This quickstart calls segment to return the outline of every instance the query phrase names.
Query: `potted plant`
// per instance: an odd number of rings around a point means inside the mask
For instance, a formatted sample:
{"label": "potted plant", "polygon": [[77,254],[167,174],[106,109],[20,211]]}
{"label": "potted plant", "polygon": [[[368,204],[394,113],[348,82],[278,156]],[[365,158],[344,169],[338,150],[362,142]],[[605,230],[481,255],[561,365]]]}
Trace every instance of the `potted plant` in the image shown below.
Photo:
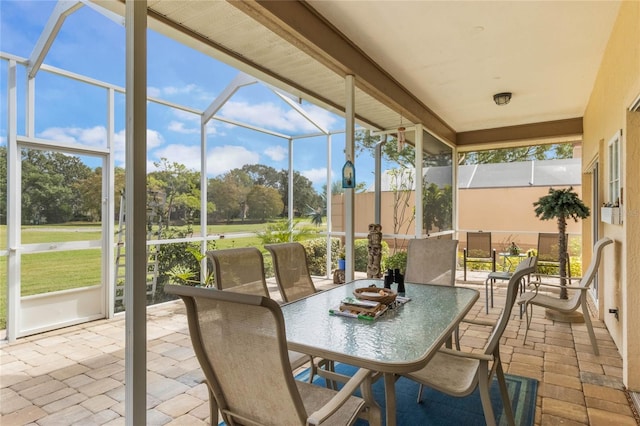
{"label": "potted plant", "polygon": [[538,201],[533,203],[536,216],[543,220],[556,219],[559,233],[559,238],[558,244],[559,250],[559,270],[561,289],[560,294],[560,298],[567,299],[567,289],[565,289],[567,272],[566,268],[567,264],[567,247],[566,224],[568,218],[573,218],[576,222],[589,216],[590,212],[589,208],[582,202],[571,186],[567,189],[558,189],[550,188],[547,196],[542,196]]}
{"label": "potted plant", "polygon": [[516,256],[520,254],[520,249],[515,242],[511,242],[511,243],[508,250],[510,255]]}
{"label": "potted plant", "polygon": [[345,255],[345,250],[344,246],[342,247],[341,247],[338,253],[338,269],[341,270],[345,270],[346,266]]}

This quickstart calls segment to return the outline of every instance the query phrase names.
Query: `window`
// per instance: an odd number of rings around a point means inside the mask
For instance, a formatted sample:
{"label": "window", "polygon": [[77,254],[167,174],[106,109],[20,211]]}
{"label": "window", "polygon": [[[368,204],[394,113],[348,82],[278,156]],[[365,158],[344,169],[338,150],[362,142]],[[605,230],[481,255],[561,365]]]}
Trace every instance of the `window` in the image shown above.
{"label": "window", "polygon": [[608,177],[609,185],[608,200],[611,205],[616,206],[620,205],[620,190],[621,186],[620,177],[620,148],[621,130],[619,130],[609,142],[608,147]]}

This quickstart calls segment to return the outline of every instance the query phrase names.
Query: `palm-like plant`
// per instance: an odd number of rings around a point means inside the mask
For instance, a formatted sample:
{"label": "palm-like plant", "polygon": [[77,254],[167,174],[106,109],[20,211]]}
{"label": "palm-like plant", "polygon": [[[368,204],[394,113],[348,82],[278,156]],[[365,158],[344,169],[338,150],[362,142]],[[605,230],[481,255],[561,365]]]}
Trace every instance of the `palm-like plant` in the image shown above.
{"label": "palm-like plant", "polygon": [[540,197],[538,201],[533,203],[536,216],[543,220],[556,219],[559,233],[559,272],[562,287],[560,294],[560,298],[567,299],[566,280],[563,278],[567,276],[566,265],[567,267],[567,248],[566,225],[568,218],[573,218],[576,222],[580,219],[584,219],[588,217],[590,213],[589,208],[579,199],[578,194],[573,191],[573,186],[566,189],[558,189],[550,188],[548,195]]}

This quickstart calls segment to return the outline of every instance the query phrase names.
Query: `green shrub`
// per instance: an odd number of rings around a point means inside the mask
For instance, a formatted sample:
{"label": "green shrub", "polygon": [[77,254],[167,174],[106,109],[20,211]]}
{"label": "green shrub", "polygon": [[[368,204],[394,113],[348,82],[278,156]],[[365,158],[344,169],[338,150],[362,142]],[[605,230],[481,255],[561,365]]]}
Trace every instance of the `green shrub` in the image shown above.
{"label": "green shrub", "polygon": [[[326,265],[327,258],[326,247],[326,238],[315,238],[302,241],[300,242],[305,248],[309,270],[311,275],[320,276],[327,276]],[[332,238],[331,241],[332,260],[335,269],[337,267],[338,253],[340,249],[340,240],[337,238]]]}
{"label": "green shrub", "polygon": [[392,269],[400,269],[402,274],[405,274],[407,259],[407,255],[406,251],[399,251],[392,255],[387,257],[385,261],[383,270]]}
{"label": "green shrub", "polygon": [[[358,239],[354,241],[354,267],[355,271],[362,272],[367,272],[368,259],[369,254],[368,251],[368,239]],[[382,241],[381,248],[382,254],[381,267],[381,271],[383,271],[384,259],[388,256],[389,250],[388,245],[386,241]]]}

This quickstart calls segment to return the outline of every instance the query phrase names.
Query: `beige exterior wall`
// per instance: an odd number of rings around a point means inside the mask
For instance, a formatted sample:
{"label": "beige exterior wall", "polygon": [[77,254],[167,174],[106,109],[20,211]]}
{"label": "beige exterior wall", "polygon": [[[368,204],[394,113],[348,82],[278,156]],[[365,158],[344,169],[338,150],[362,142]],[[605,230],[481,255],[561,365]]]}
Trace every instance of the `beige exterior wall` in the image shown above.
{"label": "beige exterior wall", "polygon": [[[537,233],[542,232],[557,232],[557,225],[555,221],[542,221],[535,216],[533,203],[548,193],[548,187],[510,187],[506,188],[464,189],[459,190],[458,212],[460,233],[457,237],[460,241],[459,250],[463,250],[466,237],[465,231],[474,231],[481,230],[492,233],[492,242],[495,249],[500,251],[512,241],[525,250],[537,247]],[[355,195],[355,233],[366,234],[370,223],[374,223],[374,193],[367,192]],[[383,234],[394,234],[393,207],[393,193],[384,191],[381,196],[381,224]],[[343,207],[342,195],[334,195],[332,207],[332,227],[334,231],[343,231]],[[409,222],[405,220],[397,233],[402,234],[415,235],[415,222]],[[569,220],[567,230],[569,234],[578,235],[582,233],[581,223]],[[412,192],[408,207],[404,209],[405,219],[413,214],[415,196]],[[578,186],[573,189],[580,195],[582,189]]]}
{"label": "beige exterior wall", "polygon": [[[640,187],[640,124],[639,113],[629,113],[628,109],[640,93],[640,1],[623,1],[584,115],[583,160],[584,172],[597,158],[600,169],[598,192],[602,201],[607,201],[607,143],[622,128],[622,184],[624,197],[622,207],[624,221],[622,225],[613,225],[601,223],[598,237],[607,236],[615,240],[614,249],[605,249],[599,289],[599,316],[603,319],[623,358],[623,381],[630,390],[640,391]],[[584,247],[591,247],[592,222],[588,220],[583,222]],[[590,175],[584,174],[583,181],[586,201],[592,205]],[[607,310],[611,308],[619,308],[619,321]]]}

